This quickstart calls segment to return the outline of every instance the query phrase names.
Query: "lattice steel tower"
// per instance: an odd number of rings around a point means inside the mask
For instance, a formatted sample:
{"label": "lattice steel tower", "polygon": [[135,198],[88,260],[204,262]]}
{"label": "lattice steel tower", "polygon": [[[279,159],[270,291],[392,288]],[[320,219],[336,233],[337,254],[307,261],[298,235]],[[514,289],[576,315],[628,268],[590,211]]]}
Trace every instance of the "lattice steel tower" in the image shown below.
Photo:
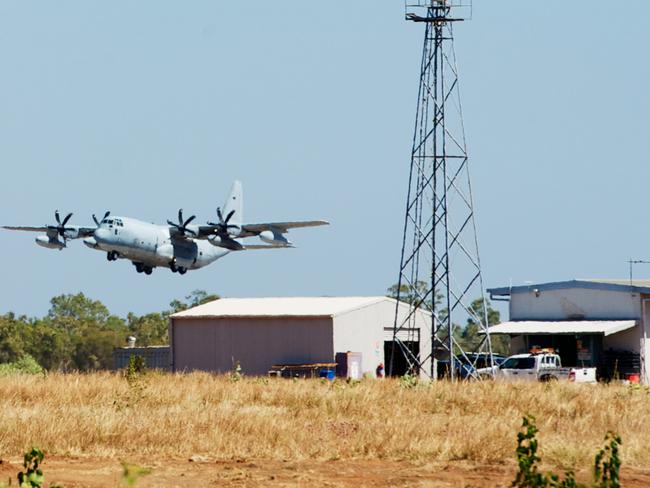
{"label": "lattice steel tower", "polygon": [[[470,321],[478,328],[478,340],[471,346],[472,352],[483,352],[491,363],[491,344],[487,329],[487,314],[478,249],[471,187],[459,89],[459,78],[453,41],[453,24],[471,16],[471,0],[406,0],[406,20],[424,24],[425,31],[416,119],[412,150],[397,299],[412,303],[408,317],[396,309],[392,348],[388,368],[389,374],[397,374],[395,366],[398,361],[410,372],[424,372],[432,378],[437,378],[437,360],[450,358],[450,351],[467,363],[475,363],[477,356],[463,350],[456,336]],[[423,312],[431,312],[430,331],[419,331],[414,318]],[[431,341],[431,350],[421,351],[412,345],[419,343],[417,334],[427,334]],[[453,366],[446,371],[453,380],[457,372]]]}

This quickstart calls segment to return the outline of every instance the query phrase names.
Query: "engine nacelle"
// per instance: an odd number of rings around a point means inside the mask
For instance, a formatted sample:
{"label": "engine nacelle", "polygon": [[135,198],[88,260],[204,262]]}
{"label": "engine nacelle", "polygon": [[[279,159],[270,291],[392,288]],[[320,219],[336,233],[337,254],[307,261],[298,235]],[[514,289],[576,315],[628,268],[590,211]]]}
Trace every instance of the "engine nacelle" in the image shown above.
{"label": "engine nacelle", "polygon": [[208,242],[213,245],[217,247],[222,247],[223,245],[223,240],[220,236],[216,235],[215,235],[208,237]]}
{"label": "engine nacelle", "polygon": [[59,241],[57,237],[51,238],[45,235],[35,237],[35,241],[39,246],[50,249],[56,249],[61,250],[66,247],[63,242]]}
{"label": "engine nacelle", "polygon": [[291,245],[291,244],[280,231],[274,230],[266,230],[259,233],[259,238],[264,242],[272,245],[279,246],[287,246]]}
{"label": "engine nacelle", "polygon": [[208,242],[214,246],[224,248],[229,250],[238,251],[244,248],[242,244],[228,237],[224,238],[217,235],[213,235],[208,238]]}

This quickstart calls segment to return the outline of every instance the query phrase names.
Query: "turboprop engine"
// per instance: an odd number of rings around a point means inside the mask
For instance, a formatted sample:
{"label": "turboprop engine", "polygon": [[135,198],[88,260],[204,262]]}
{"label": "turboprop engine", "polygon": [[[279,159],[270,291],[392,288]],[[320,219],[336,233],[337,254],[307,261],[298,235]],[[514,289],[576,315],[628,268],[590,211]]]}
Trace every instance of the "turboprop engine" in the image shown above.
{"label": "turboprop engine", "polygon": [[214,246],[223,248],[234,251],[238,251],[244,249],[244,247],[242,244],[227,236],[213,235],[208,238],[208,242]]}
{"label": "turboprop engine", "polygon": [[259,238],[264,242],[272,245],[279,246],[290,246],[291,244],[280,231],[273,229],[275,230],[267,230],[263,231],[259,234]]}
{"label": "turboprop engine", "polygon": [[40,235],[35,238],[35,241],[39,246],[50,249],[56,249],[61,250],[66,247],[63,242],[59,241],[57,237],[50,238],[46,235]]}

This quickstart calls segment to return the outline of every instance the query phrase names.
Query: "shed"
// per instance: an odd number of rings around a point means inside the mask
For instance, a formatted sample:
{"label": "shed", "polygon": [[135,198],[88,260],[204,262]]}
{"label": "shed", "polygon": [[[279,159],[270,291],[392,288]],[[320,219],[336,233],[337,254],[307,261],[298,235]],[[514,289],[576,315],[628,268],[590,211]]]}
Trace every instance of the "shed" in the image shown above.
{"label": "shed", "polygon": [[[266,375],[273,365],[287,364],[333,363],[337,353],[353,352],[361,354],[361,373],[373,373],[380,363],[386,364],[392,350],[393,328],[396,311],[401,316],[409,313],[410,306],[387,297],[373,296],[369,297],[292,297],[270,298],[230,298],[216,300],[173,315],[170,319],[170,342],[172,350],[172,370],[177,371],[201,370],[224,373],[232,370],[236,363],[240,364],[243,373],[250,375]],[[426,332],[430,327],[430,314],[416,311],[412,330],[402,332],[408,334],[408,347],[417,354],[421,353],[427,358],[431,340]],[[403,357],[399,357],[396,350],[394,373],[399,375],[406,366]]]}
{"label": "shed", "polygon": [[557,348],[565,366],[597,366],[602,377],[610,377],[641,374],[641,379],[646,384],[650,383],[650,342],[648,338],[650,330],[650,280],[637,280],[581,279],[489,289],[492,300],[509,300],[509,321],[490,327],[490,334],[505,334],[511,337],[511,353],[524,352],[535,346]]}

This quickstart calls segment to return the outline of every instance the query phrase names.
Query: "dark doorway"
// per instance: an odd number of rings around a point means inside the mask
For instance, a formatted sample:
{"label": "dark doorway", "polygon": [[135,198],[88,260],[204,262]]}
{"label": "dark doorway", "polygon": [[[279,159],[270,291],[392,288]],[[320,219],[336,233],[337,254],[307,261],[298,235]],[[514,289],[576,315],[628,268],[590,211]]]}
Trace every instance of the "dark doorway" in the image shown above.
{"label": "dark doorway", "polygon": [[[395,343],[394,351],[395,355],[393,359],[392,368],[392,373],[390,369],[391,365],[391,355],[393,352],[393,341],[385,341],[384,346],[385,370],[387,375],[390,374],[393,376],[402,376],[408,373],[415,374],[419,374],[419,371],[409,371],[408,364],[404,352],[400,346]],[[401,343],[402,347],[406,347],[416,358],[419,358],[419,342],[415,341],[406,341]]]}

